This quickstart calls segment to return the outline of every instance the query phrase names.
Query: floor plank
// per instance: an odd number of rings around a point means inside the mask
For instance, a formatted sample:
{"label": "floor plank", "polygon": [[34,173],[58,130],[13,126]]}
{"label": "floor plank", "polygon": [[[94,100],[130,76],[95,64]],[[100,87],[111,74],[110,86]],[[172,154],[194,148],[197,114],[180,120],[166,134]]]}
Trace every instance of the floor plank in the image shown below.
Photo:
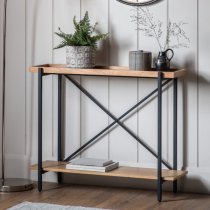
{"label": "floor plank", "polygon": [[175,209],[184,210],[210,210],[210,195],[188,194],[178,193],[177,195],[167,192],[163,193],[163,203],[158,203],[156,199],[156,192],[137,189],[120,188],[102,187],[91,186],[69,185],[58,185],[54,183],[44,183],[44,187],[43,191],[39,193],[36,188],[30,191],[13,193],[0,193],[0,210],[3,210],[15,205],[24,201],[35,202],[44,202],[65,205],[70,205],[102,208],[124,210],[171,210]]}

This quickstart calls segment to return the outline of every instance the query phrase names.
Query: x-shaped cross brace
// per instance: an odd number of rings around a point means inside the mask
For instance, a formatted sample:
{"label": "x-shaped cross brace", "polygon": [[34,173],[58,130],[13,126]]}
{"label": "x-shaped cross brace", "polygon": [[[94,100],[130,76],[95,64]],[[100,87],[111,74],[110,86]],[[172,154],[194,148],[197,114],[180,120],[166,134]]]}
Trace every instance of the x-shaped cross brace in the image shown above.
{"label": "x-shaped cross brace", "polygon": [[[86,149],[91,143],[96,142],[101,135],[107,131],[117,123],[120,126],[126,131],[138,142],[145,148],[154,156],[157,158],[158,158],[158,156],[156,152],[151,148],[141,139],[135,134],[126,126],[119,120],[121,120],[139,106],[147,100],[158,92],[158,87],[146,96],[140,101],[123,114],[118,118],[117,118],[106,108],[92,95],[83,87],[75,80],[70,76],[69,75],[65,75],[66,78],[70,81],[82,92],[92,101],[99,107],[108,115],[114,120],[112,123],[102,130],[96,135],[87,142],[73,153],[63,161],[69,161],[75,157],[82,151]],[[172,169],[172,168],[166,161],[162,160],[162,162],[168,169]],[[171,80],[172,79],[168,79],[163,83],[161,84],[162,86],[163,87],[167,85]]]}

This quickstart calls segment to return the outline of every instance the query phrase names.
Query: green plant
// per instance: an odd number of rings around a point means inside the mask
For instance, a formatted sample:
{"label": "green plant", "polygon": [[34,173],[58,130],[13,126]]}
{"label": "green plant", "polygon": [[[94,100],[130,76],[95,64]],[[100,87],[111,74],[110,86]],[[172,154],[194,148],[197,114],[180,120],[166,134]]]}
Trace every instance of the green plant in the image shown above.
{"label": "green plant", "polygon": [[58,49],[67,46],[90,46],[94,48],[95,50],[97,47],[97,42],[102,39],[104,39],[106,38],[108,34],[101,34],[93,35],[93,34],[95,31],[97,24],[96,22],[94,26],[91,26],[89,17],[88,12],[86,12],[83,19],[81,21],[77,22],[76,20],[76,16],[74,16],[73,21],[75,29],[75,33],[73,34],[67,34],[61,31],[60,27],[59,30],[59,32],[54,33],[59,36],[62,40],[60,44],[56,47],[53,49]]}

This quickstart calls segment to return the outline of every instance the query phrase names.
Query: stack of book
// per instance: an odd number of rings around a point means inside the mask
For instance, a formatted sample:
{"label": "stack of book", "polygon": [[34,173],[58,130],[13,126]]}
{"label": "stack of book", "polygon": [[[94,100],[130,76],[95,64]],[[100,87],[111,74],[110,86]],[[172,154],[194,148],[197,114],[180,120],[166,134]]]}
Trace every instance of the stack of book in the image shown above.
{"label": "stack of book", "polygon": [[115,169],[119,167],[119,162],[114,162],[111,160],[100,159],[88,158],[81,158],[73,160],[71,162],[66,165],[66,169],[82,170],[89,171],[103,172],[107,172]]}

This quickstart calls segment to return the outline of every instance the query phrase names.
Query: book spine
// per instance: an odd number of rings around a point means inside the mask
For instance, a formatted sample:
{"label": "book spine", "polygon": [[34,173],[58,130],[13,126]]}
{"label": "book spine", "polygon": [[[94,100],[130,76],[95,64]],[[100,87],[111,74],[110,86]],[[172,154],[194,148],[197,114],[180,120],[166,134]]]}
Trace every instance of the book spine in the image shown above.
{"label": "book spine", "polygon": [[102,170],[106,167],[89,166],[79,165],[66,165],[66,169],[68,166],[68,169],[79,169],[77,170],[82,169],[93,169],[94,171],[94,169],[98,170]]}
{"label": "book spine", "polygon": [[75,170],[88,171],[102,172],[105,172],[105,169],[95,169],[91,168],[93,169],[89,168],[81,168],[83,167],[79,168],[66,167],[66,169]]}
{"label": "book spine", "polygon": [[107,172],[115,169],[119,167],[119,162],[116,163],[106,167],[105,170],[105,172]]}

